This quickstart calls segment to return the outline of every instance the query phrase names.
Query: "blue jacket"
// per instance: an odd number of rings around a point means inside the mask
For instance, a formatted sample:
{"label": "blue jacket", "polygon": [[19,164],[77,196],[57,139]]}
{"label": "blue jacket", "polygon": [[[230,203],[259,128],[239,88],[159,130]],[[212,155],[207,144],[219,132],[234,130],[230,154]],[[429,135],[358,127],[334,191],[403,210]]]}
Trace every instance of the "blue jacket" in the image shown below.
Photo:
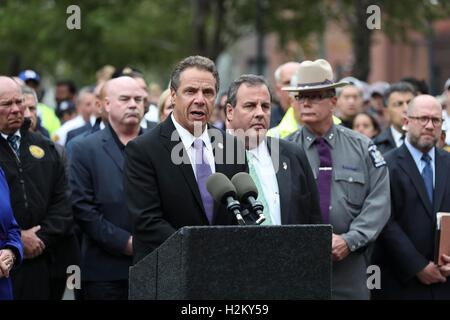
{"label": "blue jacket", "polygon": [[[0,249],[10,249],[15,253],[16,257],[15,267],[21,262],[23,254],[20,231],[19,227],[14,217],[11,207],[9,190],[3,170],[0,167]],[[13,299],[12,290],[11,278],[6,278],[2,277],[0,280],[0,300],[9,300]]]}
{"label": "blue jacket", "polygon": [[116,143],[110,127],[104,129],[79,140],[76,137],[73,141],[70,163],[69,179],[72,190],[72,200],[74,216],[82,231],[81,261],[82,281],[108,281],[127,280],[129,269],[132,263],[132,257],[123,254],[131,233],[131,223],[123,191],[122,176],[124,155]]}

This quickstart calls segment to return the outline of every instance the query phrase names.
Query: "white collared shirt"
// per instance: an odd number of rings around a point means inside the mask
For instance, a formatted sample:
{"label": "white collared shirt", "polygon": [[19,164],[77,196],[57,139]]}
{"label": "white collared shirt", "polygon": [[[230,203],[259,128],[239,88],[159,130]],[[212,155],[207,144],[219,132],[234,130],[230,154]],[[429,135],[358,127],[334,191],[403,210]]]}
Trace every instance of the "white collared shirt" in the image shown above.
{"label": "white collared shirt", "polygon": [[255,148],[248,151],[253,155],[252,163],[257,174],[263,190],[265,199],[267,203],[273,225],[281,225],[281,213],[278,183],[270,154],[268,150],[266,141],[264,140]]}
{"label": "white collared shirt", "polygon": [[[18,146],[20,150],[21,136],[20,129],[16,131],[13,135],[16,135],[20,137],[20,139],[18,141]],[[6,141],[9,135],[2,133],[1,134],[1,135]],[[11,145],[9,145],[9,142],[8,144],[13,152],[15,153],[16,152],[12,149]]]}
{"label": "white collared shirt", "polygon": [[391,132],[397,147],[399,147],[404,143],[404,139],[402,139],[403,134],[399,132],[391,125],[390,128]]}
{"label": "white collared shirt", "polygon": [[52,136],[52,140],[56,143],[61,144],[59,145],[65,146],[68,132],[75,129],[79,128],[85,125],[86,123],[81,115],[77,115],[76,117],[66,122],[59,128],[58,128]]}
{"label": "white collared shirt", "polygon": [[[195,177],[197,177],[195,166],[195,151],[193,145],[193,141],[198,139],[176,121],[174,116],[172,112],[171,118],[178,133],[180,137],[184,147],[187,151],[189,158]],[[214,155],[210,139],[207,130],[207,126],[199,138],[202,139],[205,145],[204,154],[210,166],[212,173],[215,173],[215,166]]]}
{"label": "white collared shirt", "polygon": [[[412,146],[408,139],[405,139],[405,144],[412,156],[418,169],[420,174],[422,174],[422,172],[426,164],[425,162],[421,160],[423,154],[424,153],[413,146]],[[431,159],[430,163],[432,168],[433,174],[433,187],[435,187],[435,147],[433,147],[428,153]]]}

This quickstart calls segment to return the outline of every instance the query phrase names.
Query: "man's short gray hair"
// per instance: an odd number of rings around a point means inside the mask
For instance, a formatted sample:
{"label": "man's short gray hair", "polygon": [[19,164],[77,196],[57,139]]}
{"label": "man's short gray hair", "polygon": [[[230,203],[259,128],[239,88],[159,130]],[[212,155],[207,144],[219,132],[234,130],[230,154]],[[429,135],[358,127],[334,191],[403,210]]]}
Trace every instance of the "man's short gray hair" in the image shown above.
{"label": "man's short gray hair", "polygon": [[32,95],[34,97],[35,101],[35,105],[37,105],[38,101],[38,98],[36,93],[35,90],[30,87],[26,86],[27,85],[22,85],[21,87],[21,91],[22,95]]}

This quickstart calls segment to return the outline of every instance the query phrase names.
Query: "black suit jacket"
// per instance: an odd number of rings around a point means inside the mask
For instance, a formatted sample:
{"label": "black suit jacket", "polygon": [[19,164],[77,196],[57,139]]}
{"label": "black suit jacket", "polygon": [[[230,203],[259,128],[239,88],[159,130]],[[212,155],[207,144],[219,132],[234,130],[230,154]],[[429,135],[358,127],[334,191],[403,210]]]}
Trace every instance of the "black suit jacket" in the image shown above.
{"label": "black suit jacket", "polygon": [[82,263],[81,268],[83,281],[111,281],[128,279],[128,269],[132,262],[132,258],[123,254],[131,233],[131,224],[123,190],[123,172],[124,154],[119,148],[111,132],[111,128],[108,126],[103,130],[98,131],[80,140],[73,140],[69,179],[72,190],[72,200],[74,216],[82,231]]}
{"label": "black suit jacket", "polygon": [[397,149],[387,154],[385,158],[388,165],[390,176],[392,211],[391,218],[377,240],[373,258],[373,262],[381,268],[381,290],[373,290],[373,297],[383,299],[450,299],[450,281],[444,284],[422,285],[415,275],[427,265],[430,261],[434,261],[436,213],[441,211],[450,212],[450,181],[448,173],[450,169],[450,155],[436,148],[435,169],[435,188],[433,205],[428,199],[423,179],[406,145],[403,145]]}
{"label": "black suit jacket", "polygon": [[87,132],[91,131],[93,127],[92,126],[90,122],[89,122],[84,125],[75,129],[70,130],[67,134],[66,141],[65,145],[67,146],[69,142],[70,141],[74,138],[86,132]]}
{"label": "black suit jacket", "polygon": [[18,224],[23,231],[40,224],[41,228],[36,235],[43,241],[46,247],[42,255],[31,259],[25,259],[21,267],[13,270],[12,274],[15,299],[49,299],[51,278],[65,277],[68,265],[79,265],[78,246],[73,231],[73,217],[67,193],[68,185],[63,162],[57,151],[54,143],[40,134],[28,131],[29,121],[21,128],[20,155],[19,162],[6,140],[0,137],[0,165],[4,171],[10,191],[11,206]]}
{"label": "black suit jacket", "polygon": [[378,150],[383,154],[385,154],[388,152],[397,148],[394,138],[393,138],[390,126],[384,130],[377,136],[373,139],[374,144],[376,145]]}
{"label": "black suit jacket", "polygon": [[[203,225],[209,225],[203,206],[199,190],[189,158],[178,135],[170,116],[165,121],[128,144],[126,148],[126,157],[124,171],[124,186],[128,207],[132,217],[133,231],[134,261],[137,262],[159,246],[178,229],[184,226]],[[212,141],[215,157],[215,170],[224,174],[229,178],[238,172],[247,171],[243,146],[234,137],[227,135],[221,130],[210,127],[209,132],[210,137],[215,137]],[[213,225],[227,225],[236,224],[236,218],[228,212],[225,206],[215,204]],[[172,159],[179,155],[185,158],[183,163],[174,163]],[[226,136],[234,142],[234,147],[231,151],[225,140]],[[237,155],[241,156],[240,164],[236,164]],[[230,160],[235,164],[226,164]],[[230,159],[226,159],[227,155]]]}
{"label": "black suit jacket", "polygon": [[277,179],[280,198],[280,202],[281,224],[318,224],[322,223],[318,192],[315,179],[306,156],[302,148],[295,144],[285,140],[267,137],[267,145],[273,161]]}

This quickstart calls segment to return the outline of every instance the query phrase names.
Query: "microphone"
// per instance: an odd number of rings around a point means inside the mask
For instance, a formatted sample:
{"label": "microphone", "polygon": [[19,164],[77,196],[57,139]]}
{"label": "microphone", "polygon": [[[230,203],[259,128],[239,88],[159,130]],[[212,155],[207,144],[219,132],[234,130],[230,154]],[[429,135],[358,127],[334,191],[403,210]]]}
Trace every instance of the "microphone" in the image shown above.
{"label": "microphone", "polygon": [[240,202],[249,204],[254,212],[258,215],[256,222],[256,224],[260,224],[265,221],[265,217],[263,213],[264,206],[260,202],[256,200],[258,196],[258,191],[256,186],[253,180],[249,174],[245,172],[240,172],[232,177],[231,181],[235,187],[237,191],[237,195]]}
{"label": "microphone", "polygon": [[227,206],[227,210],[235,215],[239,224],[242,225],[246,224],[241,214],[240,203],[236,199],[236,189],[229,179],[224,174],[220,173],[214,173],[208,177],[206,187],[208,191],[216,202],[225,204]]}

